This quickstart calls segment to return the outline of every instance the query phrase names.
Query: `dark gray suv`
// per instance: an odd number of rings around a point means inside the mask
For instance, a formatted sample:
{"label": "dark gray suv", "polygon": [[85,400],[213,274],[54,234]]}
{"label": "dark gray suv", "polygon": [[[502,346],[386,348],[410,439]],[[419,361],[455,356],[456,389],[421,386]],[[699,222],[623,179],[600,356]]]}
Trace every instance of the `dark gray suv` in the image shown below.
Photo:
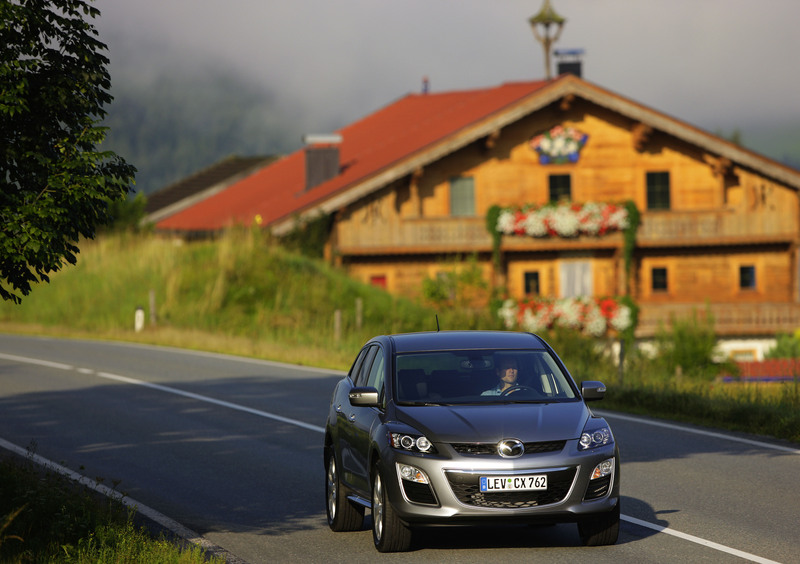
{"label": "dark gray suv", "polygon": [[409,550],[414,527],[435,524],[474,524],[510,521],[547,524],[575,521],[583,543],[587,545],[615,544],[618,535],[620,514],[620,454],[607,421],[593,414],[585,402],[602,399],[606,390],[601,382],[587,381],[578,387],[552,348],[538,336],[528,333],[480,331],[446,331],[373,337],[360,351],[348,374],[335,387],[326,424],[324,448],[327,518],[332,531],[345,531],[362,529],[365,508],[371,509],[374,546],[381,552]]}

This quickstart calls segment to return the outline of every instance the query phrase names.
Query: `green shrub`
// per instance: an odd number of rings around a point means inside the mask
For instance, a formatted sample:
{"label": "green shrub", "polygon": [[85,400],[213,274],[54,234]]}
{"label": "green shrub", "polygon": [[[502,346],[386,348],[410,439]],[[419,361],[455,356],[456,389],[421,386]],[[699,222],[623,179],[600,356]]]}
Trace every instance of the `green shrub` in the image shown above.
{"label": "green shrub", "polygon": [[723,370],[734,370],[726,363],[723,367],[715,361],[717,345],[717,338],[714,331],[714,317],[708,310],[703,317],[694,310],[690,318],[672,320],[671,328],[660,327],[655,337],[656,353],[654,363],[659,372],[667,376],[686,377],[707,381],[712,380]]}
{"label": "green shrub", "polygon": [[800,358],[800,340],[796,335],[786,334],[778,334],[776,337],[776,345],[772,348],[765,352],[765,358],[769,359]]}

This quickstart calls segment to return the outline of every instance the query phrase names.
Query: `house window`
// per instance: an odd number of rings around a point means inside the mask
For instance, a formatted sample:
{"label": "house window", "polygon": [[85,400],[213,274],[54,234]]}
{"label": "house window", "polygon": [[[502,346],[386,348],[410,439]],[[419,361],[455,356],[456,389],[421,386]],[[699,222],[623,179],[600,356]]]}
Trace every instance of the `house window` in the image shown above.
{"label": "house window", "polygon": [[649,172],[646,174],[647,210],[667,210],[671,208],[670,195],[670,177],[669,172]]}
{"label": "house window", "polygon": [[756,290],[756,277],[755,266],[740,266],[739,271],[739,286],[741,290]]}
{"label": "house window", "polygon": [[468,217],[475,216],[475,204],[474,181],[474,177],[455,177],[450,179],[450,212],[452,217]]}
{"label": "house window", "polygon": [[570,200],[571,198],[571,176],[568,174],[564,175],[549,175],[549,200],[552,202],[557,202],[563,199]]}
{"label": "house window", "polygon": [[652,268],[651,273],[651,287],[653,291],[664,292],[668,290],[667,269],[663,267],[659,267],[657,268]]}
{"label": "house window", "polygon": [[387,284],[387,280],[385,275],[375,275],[370,277],[370,284],[379,288],[386,289]]}
{"label": "house window", "polygon": [[559,272],[560,278],[559,293],[559,297],[563,298],[567,298],[593,295],[593,277],[592,273],[591,262],[582,260],[580,261],[565,261],[561,262]]}
{"label": "house window", "polygon": [[529,271],[524,273],[524,289],[525,295],[540,295],[540,286],[539,271]]}

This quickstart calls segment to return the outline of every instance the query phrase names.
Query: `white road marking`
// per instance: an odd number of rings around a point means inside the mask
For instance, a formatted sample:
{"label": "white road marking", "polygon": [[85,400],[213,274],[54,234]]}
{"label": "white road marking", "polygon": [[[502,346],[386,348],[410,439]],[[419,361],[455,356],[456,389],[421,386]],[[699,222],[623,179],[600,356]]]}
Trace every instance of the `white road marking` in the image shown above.
{"label": "white road marking", "polygon": [[762,564],[780,564],[780,563],[716,543],[702,538],[687,534],[682,532],[625,515],[621,515],[621,520],[625,521],[663,533],[667,534],[701,545],[726,553],[754,562]]}
{"label": "white road marking", "polygon": [[[306,429],[323,433],[325,428],[308,423],[202,395],[119,375],[30,358],[0,353],[0,357],[12,361],[39,365],[66,370],[75,370],[83,374],[95,375],[101,378],[144,387],[205,402],[293,425]],[[666,527],[645,521],[626,515],[621,515],[621,520],[625,521],[723,552],[760,564],[779,564],[779,563]],[[687,432],[769,448],[800,454],[800,450],[708,431],[634,417],[604,412],[603,416]],[[61,468],[57,470],[108,495],[119,497],[117,493],[80,475],[40,457],[32,455],[41,460],[40,464],[45,464],[52,468]],[[145,508],[157,517],[153,519],[173,531],[172,526],[182,529],[191,536],[192,542],[209,542],[198,535],[159,513],[128,498],[132,507]],[[0,446],[20,453],[24,456],[30,456],[25,450],[0,438]],[[170,527],[158,520],[162,518],[167,522],[172,522]],[[107,492],[97,488],[104,488]]]}
{"label": "white road marking", "polygon": [[622,415],[616,412],[612,413],[611,412],[595,411],[595,413],[604,417],[609,417],[613,419],[617,419],[684,432],[746,444],[762,448],[782,451],[794,454],[800,454],[800,449],[774,444],[754,440],[716,432],[654,420],[632,416]]}
{"label": "white road marking", "polygon": [[98,377],[130,384],[137,385],[164,392],[189,398],[220,406],[262,417],[297,426],[306,429],[318,432],[324,432],[324,428],[316,425],[309,424],[299,420],[289,418],[233,403],[157,384],[104,372],[95,373]]}
{"label": "white road marking", "polygon": [[64,370],[73,370],[86,375],[94,375],[101,378],[144,387],[193,399],[285,423],[318,432],[324,432],[324,428],[293,419],[206,396],[136,379],[105,372],[97,372],[91,369],[76,367],[66,364],[49,362],[31,358],[0,353],[0,358],[22,363],[34,364]]}

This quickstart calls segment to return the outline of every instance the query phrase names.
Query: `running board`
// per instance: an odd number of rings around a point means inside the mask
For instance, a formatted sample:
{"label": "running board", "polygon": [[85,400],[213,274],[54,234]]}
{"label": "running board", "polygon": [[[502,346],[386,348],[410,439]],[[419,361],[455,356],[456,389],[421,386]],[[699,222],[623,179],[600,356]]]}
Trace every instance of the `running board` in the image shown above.
{"label": "running board", "polygon": [[372,505],[370,501],[362,497],[355,495],[348,495],[347,498],[348,500],[358,504],[368,509],[372,509]]}

